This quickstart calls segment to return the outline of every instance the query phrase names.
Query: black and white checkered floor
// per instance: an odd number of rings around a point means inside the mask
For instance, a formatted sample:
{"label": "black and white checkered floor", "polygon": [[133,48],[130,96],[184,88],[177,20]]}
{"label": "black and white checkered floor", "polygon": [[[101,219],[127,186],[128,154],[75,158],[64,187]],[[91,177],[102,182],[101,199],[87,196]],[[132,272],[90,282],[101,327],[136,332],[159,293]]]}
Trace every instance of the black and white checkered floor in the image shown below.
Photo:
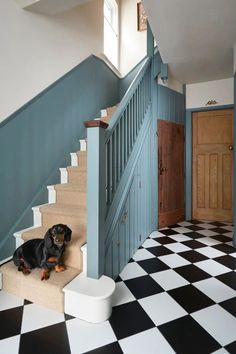
{"label": "black and white checkered floor", "polygon": [[99,324],[90,324],[70,316],[58,313],[28,302],[4,292],[0,291],[0,353],[18,354],[77,354],[81,353],[100,354],[170,354],[174,353],[185,354],[200,354],[213,353],[217,354],[236,353],[236,250],[232,246],[233,225],[214,222],[193,221],[183,222],[152,233],[135,254],[118,278],[114,302],[113,314],[109,321]]}

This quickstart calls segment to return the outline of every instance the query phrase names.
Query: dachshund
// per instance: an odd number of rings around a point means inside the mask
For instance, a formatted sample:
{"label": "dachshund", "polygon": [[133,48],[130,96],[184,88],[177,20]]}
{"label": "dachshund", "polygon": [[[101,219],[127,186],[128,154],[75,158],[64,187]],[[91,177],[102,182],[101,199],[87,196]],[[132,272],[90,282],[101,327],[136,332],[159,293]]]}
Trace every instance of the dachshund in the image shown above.
{"label": "dachshund", "polygon": [[50,275],[50,271],[53,267],[56,272],[60,272],[66,269],[63,264],[63,254],[65,250],[65,244],[71,240],[71,236],[72,232],[70,228],[66,225],[58,224],[51,227],[46,233],[43,239],[34,239],[27,241],[15,250],[13,256],[13,260],[14,264],[18,267],[18,271],[22,271],[24,275],[31,274],[31,269],[38,268],[42,268],[41,276],[41,280],[45,280],[49,279]]}

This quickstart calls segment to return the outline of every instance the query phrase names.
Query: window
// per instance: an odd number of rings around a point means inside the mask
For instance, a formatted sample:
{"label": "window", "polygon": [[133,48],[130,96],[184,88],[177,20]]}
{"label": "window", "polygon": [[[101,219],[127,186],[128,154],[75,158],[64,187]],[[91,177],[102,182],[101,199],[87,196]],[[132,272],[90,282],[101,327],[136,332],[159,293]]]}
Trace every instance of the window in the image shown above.
{"label": "window", "polygon": [[117,4],[115,0],[104,0],[104,53],[115,67],[118,67],[118,8]]}

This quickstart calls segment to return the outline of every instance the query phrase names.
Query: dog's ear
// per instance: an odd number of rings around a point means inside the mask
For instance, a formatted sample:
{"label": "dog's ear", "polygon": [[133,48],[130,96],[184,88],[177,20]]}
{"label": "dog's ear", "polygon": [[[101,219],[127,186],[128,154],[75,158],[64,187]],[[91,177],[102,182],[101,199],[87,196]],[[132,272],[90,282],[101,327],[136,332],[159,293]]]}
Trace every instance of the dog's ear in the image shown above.
{"label": "dog's ear", "polygon": [[51,233],[51,229],[49,229],[46,233],[44,237],[44,241],[46,248],[50,248],[52,246],[53,242],[51,238],[52,234]]}
{"label": "dog's ear", "polygon": [[64,225],[65,231],[64,237],[66,242],[69,242],[71,239],[72,230],[66,225]]}

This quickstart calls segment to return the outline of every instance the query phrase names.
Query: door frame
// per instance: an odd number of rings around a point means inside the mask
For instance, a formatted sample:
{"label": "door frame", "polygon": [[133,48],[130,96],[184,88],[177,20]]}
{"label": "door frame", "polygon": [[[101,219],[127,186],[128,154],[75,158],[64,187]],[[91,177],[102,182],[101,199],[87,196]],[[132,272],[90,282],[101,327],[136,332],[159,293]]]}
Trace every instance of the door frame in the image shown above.
{"label": "door frame", "polygon": [[[192,116],[194,112],[200,112],[216,110],[229,109],[234,109],[234,104],[224,105],[218,106],[189,109],[186,110],[185,138],[185,169],[186,173],[185,188],[185,212],[186,220],[192,220]],[[233,175],[233,190],[236,181],[235,176],[235,172]],[[234,189],[233,198],[233,205],[235,205],[235,191]],[[235,134],[233,131],[233,142],[235,139]],[[236,241],[236,237],[234,237],[234,244]],[[235,126],[234,122],[232,126]],[[234,120],[235,122],[235,115]],[[234,152],[235,155],[235,149]],[[234,168],[235,171],[235,165]],[[235,219],[234,222],[235,224]]]}

